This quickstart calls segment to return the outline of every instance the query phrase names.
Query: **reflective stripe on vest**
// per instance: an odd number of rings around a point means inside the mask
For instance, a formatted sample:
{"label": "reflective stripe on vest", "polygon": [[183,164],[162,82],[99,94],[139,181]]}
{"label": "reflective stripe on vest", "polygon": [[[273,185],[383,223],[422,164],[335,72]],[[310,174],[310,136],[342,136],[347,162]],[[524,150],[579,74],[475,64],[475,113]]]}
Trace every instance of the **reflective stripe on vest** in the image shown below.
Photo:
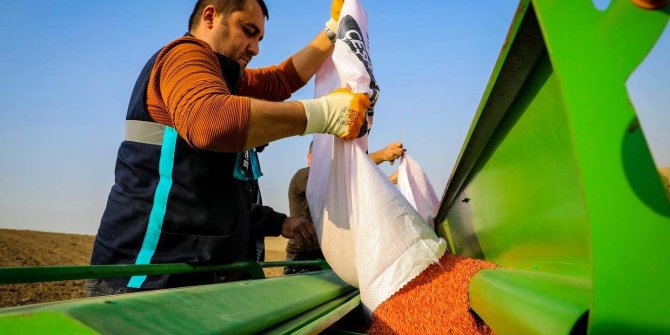
{"label": "reflective stripe on vest", "polygon": [[[169,193],[172,186],[172,175],[174,163],[175,149],[178,134],[174,128],[162,125],[163,131],[162,141],[156,144],[162,144],[159,165],[159,181],[154,196],[153,204],[148,221],[147,230],[139,253],[134,264],[150,264],[152,258],[155,252],[161,233],[164,218],[167,208],[167,202]],[[128,287],[133,288],[140,288],[146,279],[146,275],[134,276],[129,280]],[[135,121],[129,123],[141,127],[153,127],[151,124],[158,125],[157,123],[141,121]],[[151,136],[143,137],[143,135],[135,138],[135,142],[147,143]],[[127,121],[126,126],[127,131],[129,122]],[[155,126],[152,130],[159,129]]]}
{"label": "reflective stripe on vest", "polygon": [[141,143],[157,145],[162,145],[164,140],[165,127],[170,128],[170,127],[154,122],[134,120],[125,120],[125,133],[124,140]]}

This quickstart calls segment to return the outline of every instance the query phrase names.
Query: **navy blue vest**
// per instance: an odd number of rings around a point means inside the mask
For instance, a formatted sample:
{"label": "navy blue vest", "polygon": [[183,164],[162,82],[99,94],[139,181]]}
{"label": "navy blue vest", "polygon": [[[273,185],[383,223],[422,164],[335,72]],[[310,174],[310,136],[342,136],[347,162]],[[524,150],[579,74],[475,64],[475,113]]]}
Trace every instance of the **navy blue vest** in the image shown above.
{"label": "navy blue vest", "polygon": [[[219,153],[191,148],[170,126],[160,126],[163,131],[162,143],[153,144],[124,140],[119,147],[115,171],[115,184],[111,190],[94,245],[91,264],[120,264],[187,263],[195,265],[222,264],[244,259],[254,259],[255,248],[249,220],[255,191],[253,181],[243,181],[232,177],[238,155],[234,153]],[[108,279],[112,284],[134,288],[153,289],[209,283],[214,282],[215,273],[140,276]],[[146,109],[146,95],[150,74],[159,51],[150,58],[139,75],[130,99],[126,120],[153,122]],[[236,93],[241,71],[236,63],[219,55],[224,77],[231,92]]]}

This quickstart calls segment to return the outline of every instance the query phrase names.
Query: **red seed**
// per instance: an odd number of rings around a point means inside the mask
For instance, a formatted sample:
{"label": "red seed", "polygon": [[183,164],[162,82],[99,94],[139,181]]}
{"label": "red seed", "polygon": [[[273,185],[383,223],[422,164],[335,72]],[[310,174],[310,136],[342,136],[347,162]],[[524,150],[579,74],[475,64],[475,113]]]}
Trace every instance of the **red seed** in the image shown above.
{"label": "red seed", "polygon": [[441,257],[438,264],[431,265],[392,296],[381,304],[373,313],[369,334],[495,334],[481,319],[475,317],[469,306],[468,287],[471,279],[478,270],[489,268],[496,268],[495,264],[480,260],[467,258],[447,253]]}

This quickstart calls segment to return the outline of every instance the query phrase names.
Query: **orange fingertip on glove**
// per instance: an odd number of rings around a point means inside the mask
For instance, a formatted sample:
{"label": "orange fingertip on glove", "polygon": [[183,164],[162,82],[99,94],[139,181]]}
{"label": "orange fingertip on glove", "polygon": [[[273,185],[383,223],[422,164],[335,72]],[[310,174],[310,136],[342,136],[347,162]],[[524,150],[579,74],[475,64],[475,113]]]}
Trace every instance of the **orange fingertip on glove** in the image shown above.
{"label": "orange fingertip on glove", "polygon": [[359,130],[365,122],[367,111],[370,105],[370,101],[366,94],[357,93],[353,93],[346,89],[337,89],[331,93],[345,93],[353,96],[347,111],[347,125],[348,131],[339,137],[350,140],[360,137],[360,134],[365,134]]}
{"label": "orange fingertip on glove", "polygon": [[339,20],[341,9],[344,2],[344,0],[333,0],[331,6],[331,16],[335,21]]}

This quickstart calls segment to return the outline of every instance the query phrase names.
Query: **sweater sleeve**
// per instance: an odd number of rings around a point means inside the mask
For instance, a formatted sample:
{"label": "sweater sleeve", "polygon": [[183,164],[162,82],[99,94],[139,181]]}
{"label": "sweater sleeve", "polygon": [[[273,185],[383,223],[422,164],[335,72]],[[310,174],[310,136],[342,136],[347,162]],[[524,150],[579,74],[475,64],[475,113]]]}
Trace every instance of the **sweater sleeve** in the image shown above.
{"label": "sweater sleeve", "polygon": [[182,138],[195,148],[221,152],[234,152],[242,150],[246,139],[248,127],[250,108],[249,98],[231,94],[221,74],[220,68],[214,52],[203,42],[192,39],[179,39],[165,47],[159,55],[153,68],[147,93],[147,109],[151,117],[157,122],[174,127]]}
{"label": "sweater sleeve", "polygon": [[281,233],[284,220],[288,217],[284,214],[276,212],[270,207],[259,205],[253,205],[251,213],[251,226],[255,236],[279,236]]}
{"label": "sweater sleeve", "polygon": [[245,69],[240,88],[240,95],[261,99],[273,101],[282,101],[287,99],[296,91],[305,85],[306,83],[302,81],[293,63],[292,58],[288,58],[279,65],[262,68],[252,69]]}

